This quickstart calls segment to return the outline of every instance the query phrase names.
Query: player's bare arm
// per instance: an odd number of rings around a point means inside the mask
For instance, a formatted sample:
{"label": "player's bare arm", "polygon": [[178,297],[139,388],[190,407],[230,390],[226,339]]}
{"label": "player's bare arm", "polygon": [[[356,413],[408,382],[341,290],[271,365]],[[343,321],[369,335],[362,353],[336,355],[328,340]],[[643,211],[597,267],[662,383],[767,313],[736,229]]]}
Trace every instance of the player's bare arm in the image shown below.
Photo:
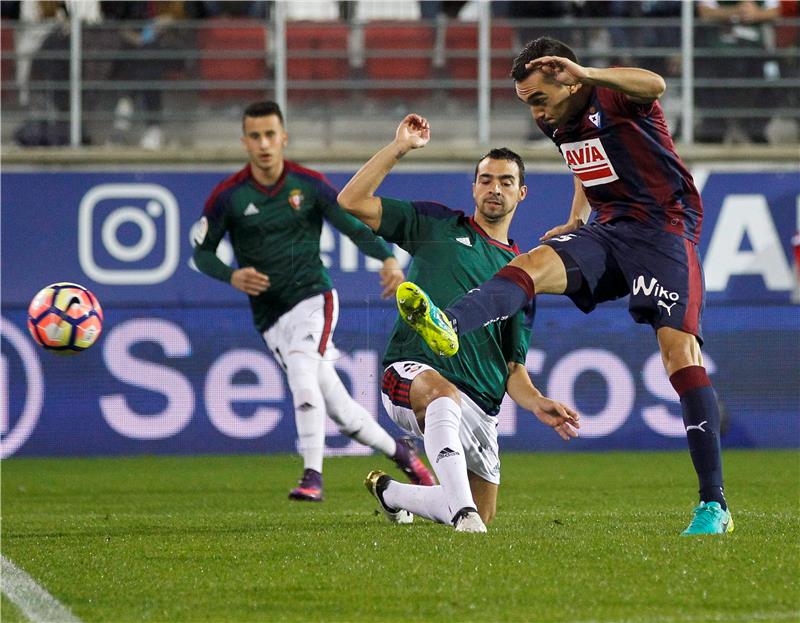
{"label": "player's bare arm", "polygon": [[552,56],[545,56],[530,62],[526,67],[540,71],[554,80],[566,86],[572,86],[580,84],[607,87],[621,92],[633,101],[641,103],[649,103],[659,98],[664,93],[666,86],[664,79],[659,75],[651,71],[640,68],[624,67],[599,68],[589,67],[584,67],[564,57]]}
{"label": "player's bare arm", "polygon": [[373,194],[382,181],[400,159],[411,150],[424,147],[430,139],[430,126],[425,118],[415,114],[408,114],[397,128],[394,140],[376,153],[350,180],[338,195],[338,203],[345,210],[376,231],[380,225],[382,210],[381,200]]}
{"label": "player's bare arm", "polygon": [[268,276],[258,271],[252,267],[246,267],[235,270],[232,274],[230,282],[233,287],[251,296],[256,296],[266,291],[270,286],[270,281]]}
{"label": "player's bare arm", "polygon": [[509,375],[506,386],[507,392],[512,399],[521,407],[533,413],[539,421],[555,430],[561,438],[567,441],[578,436],[578,428],[580,428],[580,417],[578,413],[565,404],[550,399],[544,396],[533,384],[524,365],[516,362],[508,363]]}
{"label": "player's bare arm", "polygon": [[381,298],[386,299],[394,296],[399,285],[404,281],[405,277],[402,269],[398,261],[395,257],[390,257],[385,260],[379,273],[380,279],[380,284],[382,288]]}
{"label": "player's bare arm", "polygon": [[574,191],[572,204],[568,221],[564,224],[553,228],[547,231],[539,240],[543,241],[556,236],[564,235],[576,230],[587,223],[591,212],[591,207],[586,197],[580,180],[574,176]]}

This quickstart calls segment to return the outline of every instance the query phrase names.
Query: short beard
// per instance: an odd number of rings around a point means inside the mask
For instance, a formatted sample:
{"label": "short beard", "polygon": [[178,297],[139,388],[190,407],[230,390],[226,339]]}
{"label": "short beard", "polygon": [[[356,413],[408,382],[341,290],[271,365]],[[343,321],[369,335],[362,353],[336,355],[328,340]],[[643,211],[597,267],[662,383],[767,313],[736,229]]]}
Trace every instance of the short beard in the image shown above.
{"label": "short beard", "polygon": [[510,211],[506,210],[504,205],[503,208],[504,212],[497,214],[490,214],[485,210],[480,211],[482,215],[489,223],[496,223],[501,221],[505,219],[508,215]]}

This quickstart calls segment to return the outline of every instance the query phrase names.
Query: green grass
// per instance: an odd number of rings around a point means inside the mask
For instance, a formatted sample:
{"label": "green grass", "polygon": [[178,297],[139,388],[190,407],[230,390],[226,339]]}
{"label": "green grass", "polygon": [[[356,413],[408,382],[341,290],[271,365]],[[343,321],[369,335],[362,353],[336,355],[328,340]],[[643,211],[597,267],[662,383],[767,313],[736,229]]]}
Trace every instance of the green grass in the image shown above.
{"label": "green grass", "polygon": [[[96,459],[9,459],[2,463],[2,552],[84,621],[426,621],[703,622],[796,621],[800,619],[800,452],[726,452],[727,490],[737,529],[726,537],[680,538],[695,502],[696,485],[687,453],[505,454],[497,518],[486,535],[457,534],[450,528],[418,520],[413,526],[394,526],[377,514],[361,482],[370,467],[391,465],[379,457],[328,459],[325,464],[326,502],[318,504],[291,503],[285,496],[301,470],[298,458],[289,456]],[[25,620],[3,599],[3,621]]]}

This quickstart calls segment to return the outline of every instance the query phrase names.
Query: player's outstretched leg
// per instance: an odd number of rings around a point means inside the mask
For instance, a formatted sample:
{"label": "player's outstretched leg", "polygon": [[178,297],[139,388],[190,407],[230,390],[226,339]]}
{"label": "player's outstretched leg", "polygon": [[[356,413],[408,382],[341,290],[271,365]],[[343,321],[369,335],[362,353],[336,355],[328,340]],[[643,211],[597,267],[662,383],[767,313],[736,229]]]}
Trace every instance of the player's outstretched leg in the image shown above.
{"label": "player's outstretched leg", "polygon": [[701,502],[694,510],[694,515],[690,525],[683,531],[682,536],[705,535],[722,534],[734,531],[734,523],[730,511],[722,508],[719,502]]}
{"label": "player's outstretched leg", "polygon": [[410,327],[419,334],[433,352],[440,355],[449,357],[455,355],[458,350],[458,337],[446,315],[435,305],[424,291],[416,285],[410,282],[403,282],[396,291],[396,298],[400,316]]}
{"label": "player's outstretched leg", "polygon": [[[510,264],[502,268],[490,279],[451,303],[444,312],[459,335],[464,335],[489,324],[512,316],[531,302],[536,292],[532,278],[523,268]],[[520,256],[511,262],[521,260],[524,256]]]}
{"label": "player's outstretched leg", "polygon": [[432,474],[417,455],[413,443],[405,439],[395,439],[348,393],[331,361],[323,361],[320,368],[319,380],[327,411],[343,434],[382,453],[392,460],[413,484],[426,485],[435,484]]}
{"label": "player's outstretched leg", "polygon": [[367,476],[364,482],[365,486],[370,493],[378,502],[380,509],[388,520],[393,523],[404,524],[409,524],[413,522],[413,515],[404,509],[388,507],[383,498],[383,492],[392,480],[386,473],[380,470],[373,470]]}

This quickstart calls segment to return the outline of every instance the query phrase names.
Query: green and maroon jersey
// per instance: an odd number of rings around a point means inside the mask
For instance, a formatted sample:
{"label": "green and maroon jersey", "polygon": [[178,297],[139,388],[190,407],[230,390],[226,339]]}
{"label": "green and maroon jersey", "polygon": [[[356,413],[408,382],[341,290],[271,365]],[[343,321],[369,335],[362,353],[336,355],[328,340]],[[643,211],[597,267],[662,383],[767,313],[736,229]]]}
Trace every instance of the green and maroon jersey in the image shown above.
{"label": "green and maroon jersey", "polygon": [[194,254],[195,263],[202,272],[229,284],[233,270],[217,257],[215,251],[223,236],[228,232],[239,267],[252,267],[269,276],[271,286],[262,295],[249,297],[256,327],[261,333],[274,324],[278,318],[302,300],[332,289],[332,282],[320,258],[320,240],[323,218],[347,236],[367,255],[383,261],[392,255],[388,246],[362,223],[342,210],[337,203],[337,192],[322,174],[285,160],[282,175],[272,187],[265,187],[253,179],[249,165],[217,186],[206,202]]}
{"label": "green and maroon jersey", "polygon": [[[473,219],[437,203],[415,201],[411,202],[382,198],[383,209],[381,223],[377,233],[390,242],[395,242],[414,256],[408,271],[408,279],[423,288],[436,305],[443,309],[451,302],[489,279],[520,252],[514,243],[505,244],[491,238]],[[383,361],[384,365],[409,359],[430,365],[471,398],[487,413],[496,414],[505,393],[509,361],[524,364],[531,335],[532,309],[526,309],[509,318],[489,325],[460,337],[459,351],[454,357],[445,358],[435,355],[415,332],[399,319],[395,324]]]}

